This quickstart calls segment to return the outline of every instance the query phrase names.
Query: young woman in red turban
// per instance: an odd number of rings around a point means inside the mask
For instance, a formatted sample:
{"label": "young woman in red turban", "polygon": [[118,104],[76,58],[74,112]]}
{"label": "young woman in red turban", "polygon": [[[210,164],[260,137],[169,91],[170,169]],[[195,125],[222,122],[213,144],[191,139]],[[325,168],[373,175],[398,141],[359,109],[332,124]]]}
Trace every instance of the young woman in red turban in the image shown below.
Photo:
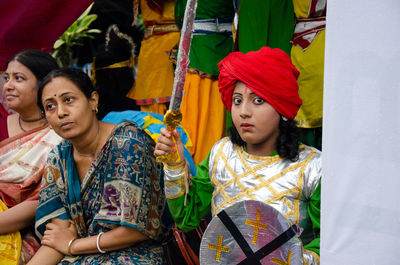
{"label": "young woman in red turban", "polygon": [[[316,149],[303,145],[299,141],[299,133],[294,119],[302,103],[298,93],[297,77],[299,73],[292,63],[288,55],[281,50],[264,47],[262,49],[244,54],[240,52],[233,52],[219,63],[219,88],[224,105],[232,114],[233,124],[230,137],[225,137],[215,144],[205,161],[199,164],[196,176],[190,179],[190,187],[186,183],[188,179],[185,160],[178,164],[168,163],[164,164],[166,193],[170,210],[178,227],[185,231],[194,229],[209,211],[214,216],[235,203],[246,200],[257,200],[269,204],[287,218],[290,223],[296,224],[303,228],[301,238],[303,245],[303,258],[310,264],[319,264],[320,193],[321,163],[321,153]],[[179,152],[183,159],[183,147],[178,133],[162,130],[156,147],[155,156],[165,155],[169,152]],[[177,139],[177,146],[170,140],[171,134]]]}

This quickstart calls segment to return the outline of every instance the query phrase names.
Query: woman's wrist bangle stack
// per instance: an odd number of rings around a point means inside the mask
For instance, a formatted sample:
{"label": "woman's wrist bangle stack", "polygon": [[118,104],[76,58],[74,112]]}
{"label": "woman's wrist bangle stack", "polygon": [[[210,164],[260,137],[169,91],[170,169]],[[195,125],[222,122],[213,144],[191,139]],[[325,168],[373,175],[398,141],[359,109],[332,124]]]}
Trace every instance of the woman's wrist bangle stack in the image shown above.
{"label": "woman's wrist bangle stack", "polygon": [[99,242],[100,238],[103,233],[104,232],[100,232],[97,236],[96,244],[97,246],[98,251],[103,254],[107,252],[103,250],[100,248]]}
{"label": "woman's wrist bangle stack", "polygon": [[72,256],[71,249],[72,243],[78,238],[75,238],[71,239],[68,243],[67,250],[67,254],[70,256]]}

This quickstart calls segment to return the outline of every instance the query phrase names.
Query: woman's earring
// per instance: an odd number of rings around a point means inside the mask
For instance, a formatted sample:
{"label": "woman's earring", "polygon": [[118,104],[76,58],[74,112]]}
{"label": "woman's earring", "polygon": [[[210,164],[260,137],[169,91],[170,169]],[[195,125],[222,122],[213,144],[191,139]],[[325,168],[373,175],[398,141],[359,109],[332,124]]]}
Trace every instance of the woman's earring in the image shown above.
{"label": "woman's earring", "polygon": [[283,121],[288,121],[288,118],[287,118],[283,116],[282,117]]}
{"label": "woman's earring", "polygon": [[98,115],[98,107],[96,107],[94,111],[96,115],[97,113]]}

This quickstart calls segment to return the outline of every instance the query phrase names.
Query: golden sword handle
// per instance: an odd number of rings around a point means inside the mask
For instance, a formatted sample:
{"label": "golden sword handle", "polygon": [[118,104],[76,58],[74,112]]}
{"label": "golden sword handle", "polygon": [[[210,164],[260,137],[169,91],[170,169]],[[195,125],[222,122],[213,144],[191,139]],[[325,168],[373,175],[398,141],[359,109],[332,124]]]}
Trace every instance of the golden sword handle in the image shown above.
{"label": "golden sword handle", "polygon": [[164,121],[162,122],[166,125],[167,129],[171,134],[171,139],[174,143],[176,148],[175,147],[175,152],[170,152],[168,155],[164,156],[157,157],[157,162],[161,162],[166,163],[171,162],[175,163],[179,163],[181,160],[178,150],[176,140],[172,134],[172,133],[180,124],[182,120],[182,113],[178,110],[168,110],[164,116]]}

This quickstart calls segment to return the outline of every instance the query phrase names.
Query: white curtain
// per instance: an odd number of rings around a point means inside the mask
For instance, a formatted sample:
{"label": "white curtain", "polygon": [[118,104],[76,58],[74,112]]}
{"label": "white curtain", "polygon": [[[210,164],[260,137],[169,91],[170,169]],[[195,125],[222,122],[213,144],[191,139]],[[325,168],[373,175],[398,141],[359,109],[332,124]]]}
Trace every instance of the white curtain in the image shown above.
{"label": "white curtain", "polygon": [[321,231],[321,264],[382,265],[400,264],[400,0],[382,0],[378,1],[366,0],[328,0],[326,38],[325,63],[323,144],[323,165]]}

